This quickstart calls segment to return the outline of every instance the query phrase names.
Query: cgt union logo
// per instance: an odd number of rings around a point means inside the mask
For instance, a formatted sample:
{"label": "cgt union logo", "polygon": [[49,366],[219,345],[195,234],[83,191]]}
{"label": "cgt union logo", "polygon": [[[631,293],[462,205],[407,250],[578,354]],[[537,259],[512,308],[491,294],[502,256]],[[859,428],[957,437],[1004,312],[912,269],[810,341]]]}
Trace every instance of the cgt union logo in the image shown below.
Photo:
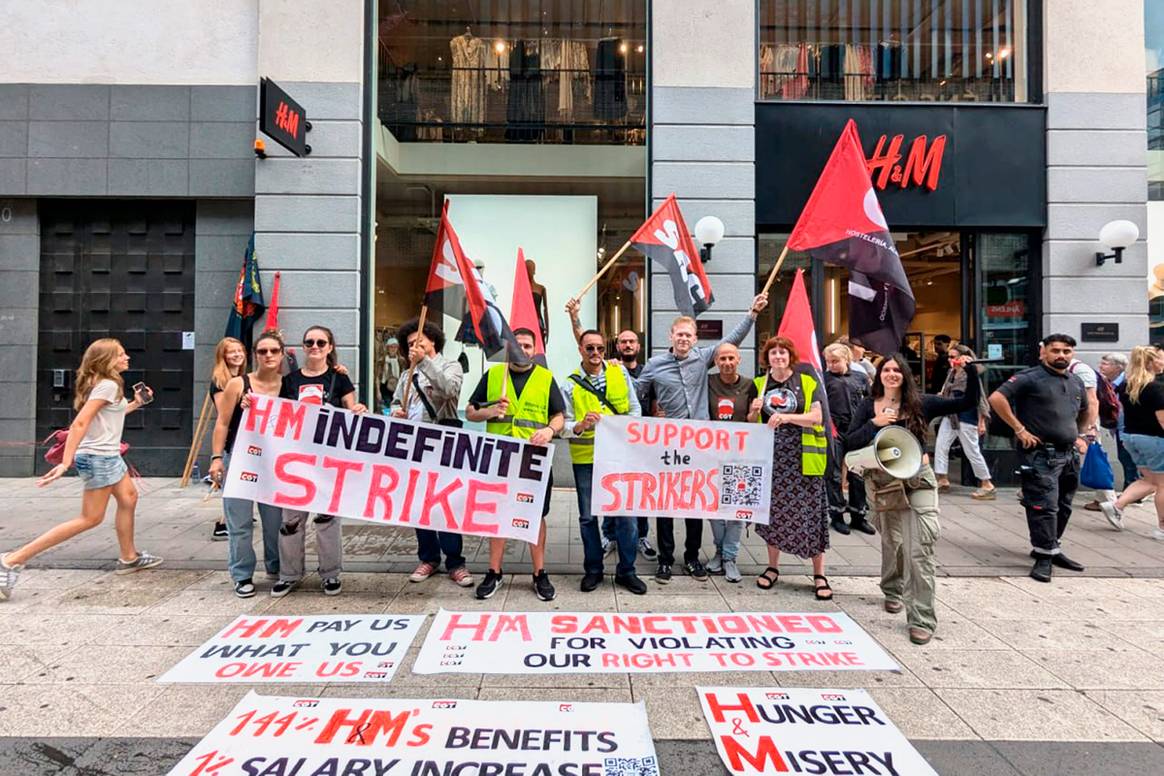
{"label": "cgt union logo", "polygon": [[526,519],[520,518],[514,518],[511,523],[512,527],[520,529],[527,529],[530,525],[530,521]]}
{"label": "cgt union logo", "polygon": [[363,674],[365,678],[374,679],[384,679],[388,677],[388,673],[384,672],[374,671],[367,671]]}
{"label": "cgt union logo", "polygon": [[431,704],[433,709],[456,709],[458,701],[450,701],[446,700],[444,701],[435,701]]}
{"label": "cgt union logo", "polygon": [[534,503],[534,498],[533,494],[521,492],[516,494],[516,500],[520,503]]}
{"label": "cgt union logo", "polygon": [[247,482],[258,482],[258,474],[253,472],[242,471],[240,475],[240,480]]}
{"label": "cgt union logo", "polygon": [[836,694],[822,693],[821,697],[823,701],[837,702],[846,700],[845,696],[841,694]]}
{"label": "cgt union logo", "polygon": [[254,445],[249,445],[247,448],[247,454],[258,457],[262,457],[262,448],[258,446]]}
{"label": "cgt union logo", "polygon": [[298,700],[294,702],[293,707],[298,708],[313,708],[318,706],[319,700],[314,700],[304,699],[302,700]]}
{"label": "cgt union logo", "polygon": [[766,695],[767,700],[789,700],[791,696],[787,693],[779,692],[767,692]]}
{"label": "cgt union logo", "polygon": [[736,518],[745,520],[753,518],[753,512],[750,510],[742,509],[738,509],[735,514]]}

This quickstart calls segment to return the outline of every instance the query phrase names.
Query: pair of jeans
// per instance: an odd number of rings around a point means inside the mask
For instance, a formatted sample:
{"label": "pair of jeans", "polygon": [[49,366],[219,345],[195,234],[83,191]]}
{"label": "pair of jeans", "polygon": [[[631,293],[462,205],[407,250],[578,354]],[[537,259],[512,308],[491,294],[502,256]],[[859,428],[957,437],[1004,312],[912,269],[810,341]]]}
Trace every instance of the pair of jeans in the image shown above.
{"label": "pair of jeans", "polygon": [[737,560],[745,522],[737,520],[732,521],[716,519],[710,521],[713,539],[719,553],[723,560]]}
{"label": "pair of jeans", "polygon": [[1118,460],[1122,467],[1124,480],[1123,485],[1125,489],[1132,483],[1141,478],[1134,460],[1124,445],[1122,437],[1123,432],[1117,431],[1116,434],[1117,454]]}
{"label": "pair of jeans", "polygon": [[[604,570],[601,540],[598,520],[591,512],[591,490],[593,470],[593,464],[580,464],[574,463],[573,468],[579,511],[579,523],[584,552],[584,572],[588,574],[602,574]],[[614,520],[615,541],[618,548],[618,561],[615,574],[620,577],[634,576],[638,540],[636,519],[632,517],[620,516],[607,519]]]}
{"label": "pair of jeans", "polygon": [[466,565],[466,560],[463,554],[463,535],[455,533],[442,532],[426,529],[415,529],[418,548],[418,557],[421,562],[429,563],[438,568],[440,567],[442,551],[445,557],[446,570],[450,572]]}
{"label": "pair of jeans", "polygon": [[309,512],[284,508],[282,512],[282,524],[279,534],[280,580],[284,581],[297,582],[305,576],[305,548],[307,525],[315,525],[319,575],[322,579],[337,578],[342,570],[342,538],[341,521],[339,517],[321,514],[309,521]]}
{"label": "pair of jeans", "polygon": [[[602,533],[603,537],[610,541],[615,541],[615,524],[616,518],[612,517],[604,517],[602,524]],[[637,535],[639,539],[647,538],[649,534],[649,518],[640,516],[636,518],[637,522]]]}
{"label": "pair of jeans", "polygon": [[[674,554],[676,547],[674,536],[674,518],[656,517],[656,527],[659,556],[658,560],[660,565],[674,565],[675,559]],[[683,520],[685,524],[684,563],[698,561],[702,542],[702,531],[704,520],[687,518]]]}
{"label": "pair of jeans", "polygon": [[[223,497],[223,508],[228,537],[228,568],[232,581],[237,582],[253,578],[257,563],[253,542],[254,526],[252,520],[256,503],[249,500]],[[257,502],[262,534],[263,553],[265,570],[270,574],[280,574],[279,534],[283,511],[280,507]],[[223,461],[225,470],[229,470],[230,455],[226,454]]]}
{"label": "pair of jeans", "polygon": [[1072,447],[1061,451],[1041,446],[1020,452],[1021,502],[1025,508],[1032,548],[1038,555],[1053,555],[1060,552],[1060,540],[1065,531],[1071,515],[1073,498],[1079,484],[1080,461],[1078,452]]}

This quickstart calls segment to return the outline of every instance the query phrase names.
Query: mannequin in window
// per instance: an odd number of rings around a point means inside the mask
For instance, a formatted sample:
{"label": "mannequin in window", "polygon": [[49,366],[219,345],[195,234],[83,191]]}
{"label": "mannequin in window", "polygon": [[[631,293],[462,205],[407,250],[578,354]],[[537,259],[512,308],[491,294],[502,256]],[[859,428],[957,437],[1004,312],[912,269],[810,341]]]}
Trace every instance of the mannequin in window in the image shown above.
{"label": "mannequin in window", "polygon": [[533,260],[527,259],[525,262],[536,312],[540,326],[543,343],[548,343],[548,301],[546,288],[535,280],[536,266]]}

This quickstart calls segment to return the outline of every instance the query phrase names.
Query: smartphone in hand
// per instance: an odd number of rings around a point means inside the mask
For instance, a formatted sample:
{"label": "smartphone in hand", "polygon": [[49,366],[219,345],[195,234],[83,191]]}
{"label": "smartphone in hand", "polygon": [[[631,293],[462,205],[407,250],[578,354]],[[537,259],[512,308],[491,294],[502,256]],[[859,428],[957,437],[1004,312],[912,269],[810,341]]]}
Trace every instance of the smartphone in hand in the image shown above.
{"label": "smartphone in hand", "polygon": [[138,382],[132,386],[133,391],[140,405],[143,406],[150,404],[154,399],[154,392],[143,382]]}

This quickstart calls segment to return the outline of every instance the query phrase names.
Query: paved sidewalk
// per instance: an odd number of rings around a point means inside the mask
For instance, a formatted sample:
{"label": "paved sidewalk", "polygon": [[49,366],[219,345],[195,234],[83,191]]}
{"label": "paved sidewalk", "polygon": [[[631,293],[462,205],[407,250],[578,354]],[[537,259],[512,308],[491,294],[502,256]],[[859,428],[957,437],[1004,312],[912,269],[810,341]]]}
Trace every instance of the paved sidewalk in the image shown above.
{"label": "paved sidewalk", "polygon": [[[941,498],[943,534],[936,548],[940,574],[952,576],[1026,575],[1031,565],[1025,519],[1014,489],[1001,489],[997,501],[980,503],[969,498],[969,489],[958,488]],[[140,546],[166,558],[169,568],[218,569],[225,567],[226,544],[210,541],[210,525],[221,513],[221,499],[216,495],[206,502],[207,485],[195,484],[180,490],[175,479],[142,479],[137,532]],[[1151,504],[1127,509],[1124,532],[1114,531],[1099,513],[1082,510],[1082,494],[1064,542],[1065,551],[1093,576],[1164,577],[1164,542],[1152,539],[1155,517]],[[20,545],[53,523],[77,514],[81,483],[69,478],[44,489],[36,489],[34,479],[0,479],[0,491],[5,494],[5,514],[0,519],[0,549]],[[344,524],[344,560],[347,570],[410,572],[416,563],[414,532],[405,529],[380,527],[349,521]],[[554,490],[549,525],[547,565],[551,573],[581,573],[582,547],[578,533],[576,497],[572,489]],[[35,565],[80,568],[111,568],[117,553],[111,506],[105,525],[36,559]],[[829,575],[879,575],[880,540],[860,533],[844,536],[832,532],[828,560]],[[744,573],[756,574],[767,565],[764,543],[754,532],[747,533],[739,562]],[[472,571],[483,571],[487,563],[487,541],[467,536],[464,549]],[[528,562],[527,545],[511,542],[505,568],[516,572]],[[808,565],[785,553],[780,568],[789,572],[808,569]],[[704,527],[705,553],[714,554],[710,531]],[[639,571],[644,577],[654,572],[653,566],[640,558]],[[675,526],[681,553],[684,528]],[[313,553],[313,539],[309,535],[308,553]]]}

